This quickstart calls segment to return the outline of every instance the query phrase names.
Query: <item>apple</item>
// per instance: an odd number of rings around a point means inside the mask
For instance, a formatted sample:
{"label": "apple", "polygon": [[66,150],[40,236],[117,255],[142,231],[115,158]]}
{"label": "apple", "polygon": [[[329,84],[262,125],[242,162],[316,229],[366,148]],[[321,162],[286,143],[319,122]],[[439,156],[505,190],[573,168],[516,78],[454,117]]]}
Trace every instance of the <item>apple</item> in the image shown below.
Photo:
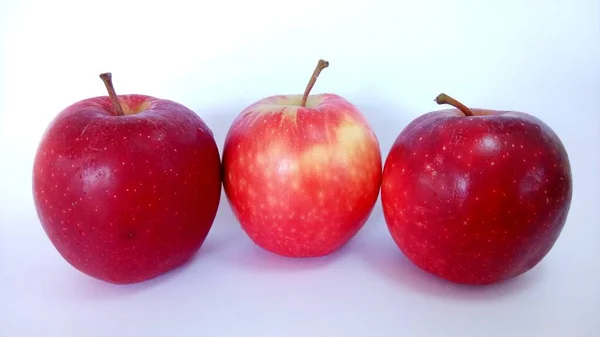
{"label": "apple", "polygon": [[35,208],[43,229],[61,256],[76,269],[92,277],[114,284],[123,284],[141,282],[163,274],[183,264],[197,252],[207,236],[216,215],[221,191],[221,166],[219,152],[211,130],[193,111],[176,102],[137,94],[116,96],[110,73],[100,74],[110,96],[89,98],[72,104],[59,113],[51,122],[42,137],[35,156],[33,167],[33,193]]}
{"label": "apple", "polygon": [[383,173],[381,197],[385,220],[393,240],[408,259],[422,270],[454,283],[481,285],[498,283],[524,274],[538,264],[554,246],[565,224],[572,199],[572,179],[569,158],[559,138],[551,128],[538,118],[523,112],[482,109],[470,109],[448,95],[440,94],[436,99],[437,104],[449,104],[457,108],[429,112],[413,120],[397,137],[385,161]]}
{"label": "apple", "polygon": [[320,60],[305,90],[303,95],[276,95],[261,99],[244,109],[235,119],[227,133],[223,149],[224,189],[228,201],[243,230],[256,245],[277,255],[288,257],[320,257],[330,254],[344,246],[362,227],[370,216],[379,193],[382,169],[382,162],[378,139],[366,119],[357,107],[339,95],[329,93],[310,95],[311,90],[321,71],[329,65],[328,61]]}

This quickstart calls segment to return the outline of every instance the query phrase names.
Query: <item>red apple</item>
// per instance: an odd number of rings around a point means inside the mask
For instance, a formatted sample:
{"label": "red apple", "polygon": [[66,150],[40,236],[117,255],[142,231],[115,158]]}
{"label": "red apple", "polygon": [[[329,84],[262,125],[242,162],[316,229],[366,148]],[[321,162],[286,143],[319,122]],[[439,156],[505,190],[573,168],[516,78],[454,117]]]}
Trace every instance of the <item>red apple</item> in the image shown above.
{"label": "red apple", "polygon": [[80,101],[66,108],[50,123],[41,140],[35,157],[33,169],[33,187],[35,206],[43,228],[54,246],[66,261],[85,274],[115,284],[133,283],[147,280],[167,272],[183,264],[195,254],[206,238],[217,212],[221,189],[219,153],[211,130],[193,111],[175,102],[143,95],[116,95],[112,85],[110,73],[101,74],[110,96],[90,98]]}
{"label": "red apple", "polygon": [[327,255],[339,249],[358,232],[368,219],[378,196],[381,180],[382,162],[378,140],[365,118],[357,108],[345,99],[335,94],[308,95],[321,71],[328,66],[328,61],[320,60],[303,95],[278,95],[262,99],[244,109],[235,120],[228,131],[223,149],[224,189],[229,203],[242,228],[255,244],[270,252],[286,257],[317,257]]}
{"label": "red apple", "polygon": [[470,109],[445,94],[436,97],[437,104],[450,104],[458,108],[429,112],[415,119],[401,132],[393,145],[385,162],[382,183],[382,205],[389,232],[402,252],[419,268],[452,282],[467,284],[492,284],[516,277],[530,270],[542,260],[554,245],[565,224],[572,197],[572,180],[569,159],[561,141],[551,128],[537,118],[522,112]]}

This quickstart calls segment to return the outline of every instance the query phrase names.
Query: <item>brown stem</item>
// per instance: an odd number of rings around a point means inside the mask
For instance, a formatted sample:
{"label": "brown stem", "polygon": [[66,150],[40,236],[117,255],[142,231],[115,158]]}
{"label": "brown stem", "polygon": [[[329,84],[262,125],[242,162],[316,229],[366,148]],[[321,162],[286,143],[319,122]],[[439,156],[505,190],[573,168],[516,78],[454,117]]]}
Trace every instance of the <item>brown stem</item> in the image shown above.
{"label": "brown stem", "polygon": [[301,107],[305,107],[309,95],[321,71],[329,66],[329,62],[322,59],[320,59],[307,85],[303,95],[301,103]]}
{"label": "brown stem", "polygon": [[113,106],[116,112],[116,115],[121,116],[125,115],[124,114],[123,110],[116,93],[112,82],[112,74],[109,72],[105,73],[103,73],[99,75],[102,80],[103,81],[108,92],[109,96],[112,100]]}
{"label": "brown stem", "polygon": [[461,111],[466,116],[473,116],[473,114],[471,110],[460,102],[448,95],[444,93],[440,93],[435,99],[436,104],[448,104],[453,106]]}

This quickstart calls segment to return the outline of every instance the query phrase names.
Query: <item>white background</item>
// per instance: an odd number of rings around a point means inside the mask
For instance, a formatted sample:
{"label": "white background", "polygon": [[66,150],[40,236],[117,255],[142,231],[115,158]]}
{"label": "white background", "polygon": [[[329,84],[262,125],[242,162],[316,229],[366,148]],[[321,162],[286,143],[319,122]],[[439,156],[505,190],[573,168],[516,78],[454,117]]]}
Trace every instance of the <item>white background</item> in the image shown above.
{"label": "white background", "polygon": [[[0,0],[0,336],[305,336],[539,336],[600,337],[600,219],[598,197],[600,166],[600,4],[597,0],[415,1],[321,1],[317,0],[187,1],[170,0],[155,4],[149,1]],[[413,117],[438,108],[432,98],[444,91],[472,107],[521,110],[539,116],[559,134],[570,155],[574,179],[574,198],[566,227],[553,250],[540,265],[522,277],[500,285],[478,288],[454,286],[422,273],[404,259],[385,229],[379,202],[365,228],[342,251],[327,258],[301,261],[279,258],[258,249],[246,238],[223,201],[211,233],[197,257],[184,267],[152,281],[130,286],[112,286],[82,275],[62,260],[43,232],[33,209],[31,186],[32,158],[41,135],[53,115],[77,100],[106,93],[98,73],[111,70],[118,93],[142,93],[176,100],[197,112],[213,130],[221,149],[227,128],[237,113],[255,100],[272,94],[301,93],[319,57],[332,62],[321,76],[313,92],[334,92],[346,97],[361,109],[378,133],[384,159],[396,136]]]}

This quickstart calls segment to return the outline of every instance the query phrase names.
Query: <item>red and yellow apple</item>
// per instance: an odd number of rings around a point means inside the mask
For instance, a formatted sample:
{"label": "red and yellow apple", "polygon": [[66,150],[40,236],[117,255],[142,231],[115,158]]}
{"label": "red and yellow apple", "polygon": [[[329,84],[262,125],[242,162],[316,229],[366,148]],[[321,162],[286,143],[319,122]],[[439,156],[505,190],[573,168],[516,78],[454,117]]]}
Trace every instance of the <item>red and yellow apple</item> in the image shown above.
{"label": "red and yellow apple", "polygon": [[109,72],[101,75],[110,96],[95,97],[76,102],[58,114],[45,131],[35,156],[33,168],[33,192],[35,207],[43,228],[54,246],[66,261],[82,272],[98,279],[117,284],[133,283],[147,280],[167,272],[183,264],[195,254],[204,241],[213,223],[219,203],[221,188],[220,156],[211,130],[194,112],[176,102],[138,94],[116,96]]}
{"label": "red and yellow apple", "polygon": [[492,284],[516,277],[530,270],[542,260],[555,244],[566,222],[572,196],[572,178],[568,155],[559,138],[551,128],[539,119],[527,113],[484,109],[470,109],[447,95],[441,94],[436,98],[437,104],[450,104],[457,108],[429,112],[415,119],[399,134],[385,161],[382,183],[382,205],[386,222],[392,237],[402,252],[419,268],[452,282],[468,284]]}
{"label": "red and yellow apple", "polygon": [[335,94],[309,94],[321,70],[328,66],[328,62],[320,60],[303,95],[277,95],[262,99],[244,109],[234,121],[227,134],[223,150],[224,188],[229,204],[244,231],[255,244],[270,252],[286,257],[317,257],[330,254],[345,245],[362,227],[369,217],[379,194],[381,180],[382,162],[378,140],[369,124],[361,112],[347,100]]}

